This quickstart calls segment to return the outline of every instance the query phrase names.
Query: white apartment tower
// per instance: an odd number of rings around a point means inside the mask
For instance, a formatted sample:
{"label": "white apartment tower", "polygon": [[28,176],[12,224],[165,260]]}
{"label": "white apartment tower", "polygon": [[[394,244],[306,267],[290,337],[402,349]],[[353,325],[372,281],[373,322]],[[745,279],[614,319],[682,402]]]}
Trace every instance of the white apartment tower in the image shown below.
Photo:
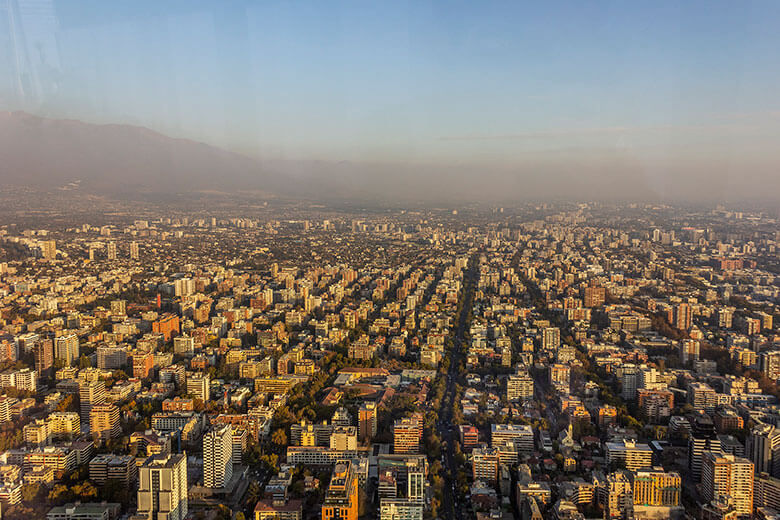
{"label": "white apartment tower", "polygon": [[213,428],[203,436],[203,457],[204,467],[203,471],[204,487],[215,489],[225,487],[232,477],[233,464],[232,459],[233,448],[232,443],[233,438],[231,425],[227,424]]}

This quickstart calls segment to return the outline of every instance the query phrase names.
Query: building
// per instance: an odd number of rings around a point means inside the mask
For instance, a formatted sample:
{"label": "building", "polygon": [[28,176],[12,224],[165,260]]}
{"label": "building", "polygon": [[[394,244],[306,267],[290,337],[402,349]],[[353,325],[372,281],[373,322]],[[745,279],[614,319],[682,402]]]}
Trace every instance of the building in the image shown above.
{"label": "building", "polygon": [[68,334],[55,338],[54,343],[54,358],[63,362],[65,366],[72,366],[79,358],[80,354],[79,343],[79,337],[75,334]]}
{"label": "building", "polygon": [[334,426],[353,426],[353,419],[351,415],[347,409],[342,406],[337,409],[334,413],[331,418],[331,424]]}
{"label": "building", "polygon": [[57,411],[49,414],[47,420],[50,432],[53,439],[66,439],[70,440],[79,436],[81,432],[79,415],[74,412],[61,412]]}
{"label": "building", "polygon": [[647,444],[638,443],[634,440],[624,439],[620,441],[606,443],[606,460],[608,465],[614,464],[618,467],[623,467],[630,471],[635,471],[652,465],[652,457],[653,453],[651,449]]}
{"label": "building", "polygon": [[730,496],[722,496],[701,506],[701,520],[738,520],[739,516],[737,511]]}
{"label": "building", "polygon": [[560,329],[556,327],[547,327],[542,330],[541,344],[542,350],[555,350],[559,347],[561,343],[560,334]]}
{"label": "building", "polygon": [[637,396],[637,388],[639,387],[640,371],[638,366],[632,363],[626,363],[621,366],[619,372],[621,383],[621,397],[626,400],[634,400]]}
{"label": "building", "polygon": [[777,381],[780,377],[780,350],[773,350],[760,353],[760,364],[761,370],[770,380]]}
{"label": "building", "polygon": [[604,287],[586,287],[583,291],[583,302],[584,306],[589,308],[598,307],[604,304],[606,299],[606,291]]}
{"label": "building", "polygon": [[746,448],[745,446],[746,457],[754,463],[756,474],[766,473],[774,477],[780,477],[780,430],[773,425],[760,423],[751,429],[751,431],[746,441]]}
{"label": "building", "polygon": [[187,373],[186,383],[187,393],[193,397],[199,399],[205,404],[210,398],[210,379],[208,374],[194,373]]}
{"label": "building", "polygon": [[677,473],[668,473],[658,466],[653,468],[644,468],[637,471],[633,474],[633,493],[634,505],[649,506],[677,506],[680,504],[681,490],[681,476]]}
{"label": "building", "polygon": [[129,249],[130,259],[134,260],[138,260],[139,258],[139,244],[134,241],[130,243]]}
{"label": "building", "polygon": [[680,303],[673,308],[673,316],[672,325],[676,328],[682,330],[689,330],[692,325],[692,310],[690,304],[684,303]]}
{"label": "building", "polygon": [[166,314],[152,322],[152,332],[156,334],[162,334],[166,343],[170,341],[172,337],[180,332],[180,322],[179,317],[173,314]]}
{"label": "building", "polygon": [[501,462],[509,464],[516,464],[518,461],[518,457],[531,455],[533,451],[534,441],[533,431],[530,425],[508,424],[491,424],[491,446],[499,450]]}
{"label": "building", "polygon": [[510,376],[507,378],[507,399],[510,401],[521,401],[532,400],[534,395],[534,380],[526,373],[521,372]]}
{"label": "building", "polygon": [[186,356],[194,354],[195,345],[194,338],[190,336],[185,335],[174,337],[174,353],[184,355]]}
{"label": "building", "polygon": [[375,436],[377,432],[378,410],[375,402],[364,402],[361,406],[358,412],[358,434],[360,442],[366,443],[371,441]]}
{"label": "building", "polygon": [[700,357],[700,341],[693,339],[684,339],[680,341],[680,361],[684,364],[691,362],[698,361]]}
{"label": "building", "polygon": [[46,520],[113,520],[119,517],[121,509],[121,504],[117,503],[112,503],[103,502],[99,503],[69,503],[62,506],[53,507],[47,514]]}
{"label": "building", "polygon": [[122,434],[119,410],[114,404],[99,404],[92,406],[90,413],[90,431],[93,437],[105,440],[118,437]]}
{"label": "building", "polygon": [[740,518],[749,519],[753,512],[753,494],[754,464],[747,459],[724,454],[720,452],[704,452],[701,476],[701,488],[702,498],[706,501],[711,501],[723,496],[728,496],[732,498],[734,507]]}
{"label": "building", "polygon": [[119,369],[123,367],[127,364],[127,348],[120,346],[102,346],[97,348],[97,367],[103,369]]}
{"label": "building", "polygon": [[633,518],[633,491],[629,473],[625,471],[621,470],[609,474],[606,479],[605,486],[602,495],[604,502],[604,518],[607,520],[614,519]]}
{"label": "building", "polygon": [[570,393],[570,366],[564,364],[556,363],[549,366],[549,382],[559,393],[568,394]]}
{"label": "building", "polygon": [[754,479],[754,505],[756,508],[761,507],[768,507],[780,512],[780,479],[771,476],[766,473],[758,473]]}
{"label": "building", "polygon": [[694,481],[698,482],[701,477],[701,471],[704,453],[708,451],[716,452],[721,450],[720,441],[715,431],[714,424],[710,417],[706,415],[699,415],[694,419],[689,437],[688,446],[688,466]]}
{"label": "building", "polygon": [[233,437],[232,426],[228,424],[214,427],[203,436],[203,460],[204,466],[203,473],[204,487],[215,489],[226,487],[232,477],[233,471]]}
{"label": "building", "polygon": [[52,260],[56,258],[57,251],[56,244],[56,240],[45,240],[38,243],[41,253],[42,258],[49,260]]}
{"label": "building", "polygon": [[127,455],[103,454],[98,454],[89,463],[89,477],[95,484],[102,485],[111,480],[121,483],[125,488],[136,482],[138,470],[135,457]]}
{"label": "building", "polygon": [[138,516],[150,520],[184,520],[188,512],[187,461],[186,454],[158,455],[149,457],[139,469],[138,506]]}
{"label": "building", "polygon": [[351,461],[347,460],[340,460],[335,464],[330,481],[322,507],[321,514],[322,520],[357,520],[358,516],[358,479],[354,473]]}
{"label": "building", "polygon": [[302,516],[302,509],[303,501],[299,499],[284,499],[280,500],[272,499],[260,499],[257,503],[254,510],[255,515],[254,520],[301,520]]}
{"label": "building", "polygon": [[54,358],[54,342],[50,339],[43,339],[35,343],[33,348],[35,361],[35,369],[39,378],[51,378],[53,374]]}
{"label": "building", "polygon": [[80,413],[82,422],[90,422],[90,413],[93,407],[106,403],[106,394],[105,383],[101,380],[93,381],[81,380],[79,383]]}
{"label": "building", "polygon": [[460,441],[462,450],[468,452],[479,445],[479,432],[477,428],[471,425],[459,425]]}
{"label": "building", "polygon": [[24,426],[23,431],[24,442],[29,446],[36,447],[41,447],[50,444],[51,440],[51,435],[48,421],[41,419],[36,419],[36,420]]}
{"label": "building", "polygon": [[422,439],[423,431],[423,424],[422,415],[418,413],[412,416],[399,419],[394,422],[394,453],[399,454],[416,454],[420,453],[420,443]]}
{"label": "building", "polygon": [[331,426],[331,432],[329,440],[329,446],[331,450],[346,451],[353,451],[357,449],[357,429],[353,426]]}
{"label": "building", "polygon": [[500,456],[498,448],[484,447],[482,448],[476,448],[472,450],[472,461],[473,479],[487,482],[495,484],[498,480],[499,472]]}
{"label": "building", "polygon": [[142,352],[138,351],[133,353],[132,358],[133,377],[140,379],[147,379],[151,374],[154,367],[154,354],[150,352]]}
{"label": "building", "polygon": [[712,412],[718,403],[717,394],[714,389],[705,383],[699,382],[692,382],[688,384],[687,393],[687,402],[697,409],[703,409]]}

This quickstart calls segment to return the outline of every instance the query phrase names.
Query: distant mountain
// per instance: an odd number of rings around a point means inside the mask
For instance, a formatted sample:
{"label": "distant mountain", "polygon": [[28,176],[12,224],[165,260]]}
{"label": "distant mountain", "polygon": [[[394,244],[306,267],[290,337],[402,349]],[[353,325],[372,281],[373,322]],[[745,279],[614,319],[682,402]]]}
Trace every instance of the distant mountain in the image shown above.
{"label": "distant mountain", "polygon": [[738,176],[733,171],[743,161],[724,162],[716,159],[700,164],[674,157],[647,160],[630,149],[589,150],[573,148],[547,152],[519,151],[513,159],[493,160],[489,154],[473,161],[425,164],[405,161],[403,157],[388,163],[372,162],[298,160],[259,160],[194,141],[172,138],[145,128],[126,125],[99,125],[70,120],[49,119],[21,112],[0,112],[0,183],[47,189],[60,189],[133,200],[136,195],[153,196],[211,192],[329,201],[342,200],[361,204],[499,202],[534,200],[711,201],[765,199],[776,203],[777,169],[773,163],[753,168],[746,163]]}
{"label": "distant mountain", "polygon": [[171,138],[145,128],[126,125],[96,125],[73,120],[48,119],[21,112],[0,112],[0,178],[4,182],[41,188],[81,189],[115,195],[148,192],[170,193],[206,190],[240,190],[254,189],[271,191],[282,183],[270,183],[270,177],[264,174],[260,164],[253,159],[193,141]]}

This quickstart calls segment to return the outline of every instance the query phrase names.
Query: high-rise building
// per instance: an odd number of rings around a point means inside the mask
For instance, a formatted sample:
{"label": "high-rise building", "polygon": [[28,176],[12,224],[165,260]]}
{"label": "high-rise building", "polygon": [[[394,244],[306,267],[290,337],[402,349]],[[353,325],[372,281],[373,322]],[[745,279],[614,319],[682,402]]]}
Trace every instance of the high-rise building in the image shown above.
{"label": "high-rise building", "polygon": [[718,309],[718,315],[717,313],[718,321],[718,327],[726,329],[732,329],[733,321],[734,307],[725,307]]}
{"label": "high-rise building", "polygon": [[760,356],[760,362],[761,370],[766,376],[768,378],[774,381],[780,380],[780,350],[762,352]]}
{"label": "high-rise building", "polygon": [[680,303],[673,308],[673,320],[672,324],[675,328],[683,330],[689,330],[692,325],[692,310],[690,304],[686,303]]}
{"label": "high-rise building", "polygon": [[700,341],[693,339],[684,339],[680,341],[680,361],[684,364],[691,362],[698,361],[700,356]]}
{"label": "high-rise building", "polygon": [[113,316],[122,317],[126,315],[126,300],[120,299],[112,300],[110,304],[111,315]]}
{"label": "high-rise building", "polygon": [[139,258],[139,246],[137,242],[134,241],[130,243],[130,259],[134,260],[138,260]]}
{"label": "high-rise building", "polygon": [[639,367],[632,363],[626,363],[619,367],[618,373],[620,377],[621,385],[621,397],[626,400],[636,400],[637,388],[639,387],[640,373]]}
{"label": "high-rise building", "polygon": [[751,431],[746,441],[745,452],[746,456],[754,463],[755,467],[756,473],[766,473],[774,477],[780,477],[780,430],[773,425],[760,423],[751,429]]}
{"label": "high-rise building", "polygon": [[583,291],[583,298],[584,306],[589,308],[596,307],[603,305],[606,299],[606,291],[604,287],[586,287]]}
{"label": "high-rise building", "polygon": [[651,466],[653,453],[650,447],[646,444],[638,443],[634,440],[627,439],[623,439],[619,441],[606,443],[606,458],[607,464],[617,464],[624,467],[630,471],[634,471]]}
{"label": "high-rise building", "polygon": [[44,339],[36,342],[34,347],[35,367],[37,373],[40,378],[50,378],[53,374],[54,348],[52,339]]}
{"label": "high-rise building", "polygon": [[698,482],[701,477],[702,466],[704,453],[708,451],[716,452],[720,450],[720,441],[716,433],[713,421],[709,416],[701,414],[695,418],[691,427],[688,444],[688,466],[694,481]]}
{"label": "high-rise building", "polygon": [[740,518],[750,519],[753,512],[753,494],[754,464],[747,459],[717,452],[704,452],[701,479],[702,498],[706,501],[710,501],[722,496],[731,496],[735,508]]}
{"label": "high-rise building", "polygon": [[542,338],[541,345],[543,350],[554,350],[559,347],[561,342],[560,337],[560,329],[556,327],[547,327],[542,330]]}
{"label": "high-rise building", "polygon": [[205,404],[210,398],[210,378],[208,374],[198,373],[187,373],[186,383],[187,393],[200,400]]}
{"label": "high-rise building", "polygon": [[72,334],[65,335],[55,338],[54,345],[54,355],[55,359],[62,361],[65,366],[72,366],[79,358],[80,353],[79,346],[79,339],[76,334],[70,333]]}
{"label": "high-rise building", "polygon": [[149,457],[139,469],[138,508],[139,516],[152,520],[184,520],[188,512],[187,460],[185,454],[156,455]]}
{"label": "high-rise building", "polygon": [[119,410],[114,404],[96,404],[91,407],[90,414],[90,431],[93,437],[105,440],[118,437],[122,434],[120,421]]}
{"label": "high-rise building", "polygon": [[99,346],[96,351],[97,357],[97,364],[98,368],[111,370],[115,369],[119,369],[123,367],[127,364],[127,349],[122,346]]}
{"label": "high-rise building", "polygon": [[549,365],[549,382],[559,393],[566,394],[570,394],[570,378],[571,370],[569,365],[558,363]]}
{"label": "high-rise building", "polygon": [[233,434],[231,425],[227,424],[213,428],[203,436],[203,458],[204,468],[203,472],[204,486],[213,489],[226,487],[232,477],[233,471]]}
{"label": "high-rise building", "polygon": [[135,351],[132,356],[133,364],[133,377],[140,379],[145,379],[149,378],[154,367],[154,354],[150,352]]}
{"label": "high-rise building", "polygon": [[103,485],[108,481],[114,481],[126,487],[136,482],[138,470],[135,457],[128,455],[120,455],[103,453],[96,456],[89,462],[89,476],[90,480],[99,485]]}
{"label": "high-rise building", "polygon": [[633,491],[629,472],[622,470],[608,474],[606,481],[604,497],[605,501],[604,506],[604,519],[633,518]]}
{"label": "high-rise building", "polygon": [[507,399],[510,401],[523,401],[532,400],[534,395],[534,382],[527,372],[518,370],[518,373],[509,376],[507,380]]}
{"label": "high-rise building", "polygon": [[485,447],[472,449],[472,467],[474,480],[482,480],[491,483],[495,483],[498,481],[500,458],[500,454],[498,448]]}
{"label": "high-rise building", "polygon": [[51,260],[56,258],[57,251],[56,244],[55,240],[46,240],[44,241],[40,241],[39,246],[41,250],[41,256],[45,259]]}
{"label": "high-rise building", "polygon": [[321,514],[322,520],[357,520],[358,516],[358,479],[353,470],[352,463],[348,460],[340,460],[335,464],[330,481],[322,507]]}
{"label": "high-rise building", "polygon": [[81,432],[80,425],[80,419],[78,414],[74,412],[52,412],[48,417],[49,428],[51,434],[54,439],[73,439],[79,436]]}
{"label": "high-rise building", "polygon": [[108,242],[107,247],[107,259],[111,261],[113,261],[117,259],[117,247],[116,242],[110,241],[112,242]]}
{"label": "high-rise building", "polygon": [[51,443],[51,434],[49,424],[46,420],[38,419],[24,426],[23,433],[24,442],[29,446],[36,447],[42,447]]}
{"label": "high-rise building", "polygon": [[376,402],[364,402],[361,406],[358,412],[359,424],[359,440],[362,442],[370,442],[377,433],[378,412]]}
{"label": "high-rise building", "polygon": [[530,425],[507,424],[491,424],[491,446],[498,449],[500,458],[502,463],[511,464],[516,464],[519,456],[528,456],[533,452],[534,440],[533,430]]}
{"label": "high-rise building", "polygon": [[678,506],[680,503],[681,489],[681,476],[677,473],[669,473],[658,467],[640,469],[633,474],[633,493],[634,505],[661,506]]}
{"label": "high-rise building", "polygon": [[399,454],[416,454],[420,453],[420,444],[423,433],[423,427],[422,414],[418,413],[410,417],[407,417],[396,420],[394,424],[394,453]]}
{"label": "high-rise building", "polygon": [[765,473],[758,473],[754,479],[754,507],[768,507],[780,512],[780,479],[771,476]]}
{"label": "high-rise building", "polygon": [[190,336],[186,335],[182,335],[174,338],[174,351],[176,354],[187,355],[193,354],[195,347],[194,338]]}
{"label": "high-rise building", "polygon": [[105,383],[101,380],[94,381],[80,380],[79,385],[80,415],[82,422],[89,422],[91,410],[95,406],[104,404],[106,400],[106,394]]}

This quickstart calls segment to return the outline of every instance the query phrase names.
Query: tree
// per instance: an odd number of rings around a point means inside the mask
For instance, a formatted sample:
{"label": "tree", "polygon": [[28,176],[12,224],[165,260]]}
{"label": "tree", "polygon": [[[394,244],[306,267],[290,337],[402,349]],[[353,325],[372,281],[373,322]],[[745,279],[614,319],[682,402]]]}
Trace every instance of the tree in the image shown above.
{"label": "tree", "polygon": [[56,484],[48,494],[48,499],[51,503],[59,505],[69,502],[73,499],[73,494],[68,486],[61,484]]}
{"label": "tree", "polygon": [[91,501],[97,498],[98,494],[98,490],[90,481],[84,481],[77,484],[72,488],[75,495],[77,495],[81,500],[86,502]]}
{"label": "tree", "polygon": [[279,428],[273,432],[271,438],[271,442],[279,448],[282,449],[287,445],[287,435],[283,429]]}
{"label": "tree", "polygon": [[90,368],[91,366],[91,362],[89,358],[85,355],[82,354],[79,359],[79,368],[81,369],[86,368]]}
{"label": "tree", "polygon": [[31,503],[37,500],[42,491],[43,487],[40,483],[32,483],[23,485],[21,491],[22,500],[27,503]]}

